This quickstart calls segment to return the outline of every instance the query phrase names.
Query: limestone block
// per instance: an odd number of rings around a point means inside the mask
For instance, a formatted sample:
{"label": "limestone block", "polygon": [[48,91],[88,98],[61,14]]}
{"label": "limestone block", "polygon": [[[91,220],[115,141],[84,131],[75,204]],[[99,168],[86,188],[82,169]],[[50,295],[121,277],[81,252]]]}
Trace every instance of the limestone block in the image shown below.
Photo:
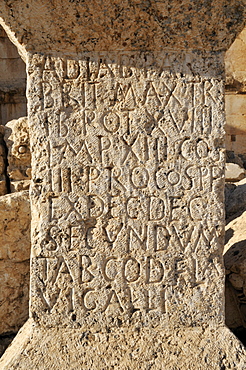
{"label": "limestone block", "polygon": [[222,51],[227,50],[236,36],[244,28],[245,0],[231,0],[215,1],[211,3],[203,2],[190,2],[177,0],[167,1],[151,1],[147,2],[141,1],[104,0],[99,2],[95,0],[88,1],[78,0],[57,0],[53,3],[49,0],[36,0],[34,4],[28,0],[16,0],[12,3],[1,0],[0,16],[2,24],[12,41],[18,46],[20,54],[26,57],[26,51],[41,53],[58,52],[65,55],[75,55],[82,51],[93,51],[112,50],[116,51],[151,50],[161,51],[165,48],[169,50],[205,50]]}
{"label": "limestone block", "polygon": [[11,192],[13,192],[28,189],[30,183],[31,173],[31,162],[30,145],[29,134],[28,121],[26,117],[24,117],[17,120],[13,120],[7,123],[5,130],[4,140],[8,149],[8,166],[7,171],[10,182]]}
{"label": "limestone block", "polygon": [[30,204],[28,191],[24,191],[14,194],[10,194],[0,197],[0,232],[2,236],[1,242],[0,257],[1,260],[6,259],[16,262],[27,261],[30,257]]}
{"label": "limestone block", "polygon": [[[140,321],[144,324],[162,328],[166,325],[200,325],[210,319],[221,320],[223,288],[221,258],[219,252],[223,237],[223,186],[224,150],[221,146],[223,135],[223,112],[222,81],[218,79],[220,56],[215,56],[214,68],[197,54],[179,53],[178,62],[176,53],[129,53],[102,52],[82,55],[79,60],[62,57],[51,57],[34,54],[29,61],[30,80],[29,85],[29,109],[32,140],[33,182],[31,191],[33,211],[32,222],[32,275],[31,312],[38,325],[52,325],[91,328],[104,331],[121,323],[125,328]],[[41,77],[43,89],[37,90],[36,80]],[[190,77],[191,60],[196,78]],[[203,122],[200,128],[195,121]],[[196,101],[199,108],[193,108]]]}
{"label": "limestone block", "polygon": [[226,272],[226,324],[235,331],[240,333],[244,328],[244,334],[246,329],[246,242],[245,238],[246,232],[246,211],[236,217],[226,225],[226,242],[224,250],[224,257]]}
{"label": "limestone block", "polygon": [[238,164],[234,163],[226,163],[226,167],[225,176],[226,181],[230,181],[231,182],[235,181],[239,181],[243,179],[245,176],[245,172],[244,168],[240,167]]}
{"label": "limestone block", "polygon": [[200,327],[181,328],[177,331],[173,331],[168,328],[164,331],[160,331],[156,328],[141,327],[133,328],[129,327],[126,333],[122,328],[115,328],[109,333],[94,332],[89,329],[87,331],[63,328],[59,330],[52,328],[44,329],[39,327],[35,328],[35,323],[29,319],[7,350],[0,363],[0,368],[4,370],[24,370],[28,369],[43,370],[50,368],[56,370],[60,369],[64,370],[91,369],[89,370],[108,369],[123,370],[136,369],[143,370],[147,369],[160,370],[180,369],[185,370],[212,370],[230,369],[245,370],[245,351],[243,346],[226,327],[211,326],[206,328]]}
{"label": "limestone block", "polygon": [[1,283],[0,298],[0,334],[11,332],[17,332],[20,327],[24,324],[28,316],[28,312],[30,263],[30,206],[29,195],[27,191],[23,191],[18,193],[5,195],[0,197],[0,233],[1,237],[0,248],[0,279]]}
{"label": "limestone block", "polygon": [[40,1],[17,0],[13,3],[1,1],[0,20],[10,36],[26,57],[28,76],[28,117],[32,147],[33,176],[30,189],[32,209],[32,234],[30,319],[2,359],[0,367],[8,369],[48,368],[131,369],[216,369],[245,367],[245,349],[224,325],[224,272],[222,260],[222,249],[224,233],[224,217],[223,206],[225,153],[223,144],[224,132],[224,51],[243,27],[245,8],[242,0],[205,2],[179,1],[148,2],[142,1]]}
{"label": "limestone block", "polygon": [[246,86],[246,63],[245,59],[246,47],[246,31],[244,28],[226,53],[225,60],[227,84],[233,88],[238,91],[245,92]]}

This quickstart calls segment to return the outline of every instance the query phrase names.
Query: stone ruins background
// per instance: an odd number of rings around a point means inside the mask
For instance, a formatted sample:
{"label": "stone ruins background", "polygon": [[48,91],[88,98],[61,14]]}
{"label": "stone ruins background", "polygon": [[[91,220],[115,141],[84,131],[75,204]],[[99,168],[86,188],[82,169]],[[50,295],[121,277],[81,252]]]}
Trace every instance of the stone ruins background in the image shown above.
{"label": "stone ruins background", "polygon": [[[30,213],[28,191],[31,176],[30,167],[30,157],[29,134],[27,119],[23,118],[7,123],[6,117],[17,118],[16,113],[10,113],[2,113],[3,124],[5,127],[2,131],[2,174],[1,182],[2,196],[1,200],[4,209],[3,216],[4,220],[3,225],[3,232],[5,236],[4,247],[1,251],[2,255],[0,268],[4,271],[6,286],[3,309],[2,333],[5,337],[15,332],[21,327],[27,316],[27,305],[29,250],[30,243],[29,236]],[[130,185],[137,189],[145,188],[146,184],[149,180],[148,176],[151,171],[149,167],[148,172],[137,165],[139,160],[141,162],[148,160],[142,153],[154,152],[160,162],[166,160],[166,158],[160,158],[160,152],[167,156],[168,146],[166,135],[160,129],[161,123],[161,117],[154,116],[157,107],[161,104],[160,95],[156,93],[155,86],[150,84],[143,92],[143,99],[148,106],[148,110],[146,118],[142,123],[151,121],[145,128],[147,134],[151,132],[153,139],[153,144],[149,143],[144,136],[137,140],[132,132],[123,147],[125,150],[125,156],[120,160],[124,162],[132,156],[129,160],[134,162],[133,171],[130,175]],[[245,327],[244,294],[244,284],[245,280],[244,271],[244,260],[240,250],[236,255],[240,254],[236,261],[232,260],[235,255],[235,247],[230,257],[227,250],[227,288],[228,292],[227,313],[227,319],[229,327],[240,332]],[[114,152],[109,150],[114,138],[113,134],[119,130],[122,123],[125,125],[129,119],[126,114],[110,113],[102,113],[102,120],[104,128],[108,133],[108,138],[103,138],[99,140],[104,158],[101,159],[104,166],[109,173],[101,175],[98,169],[82,175],[90,177],[93,181],[91,186],[99,187],[100,182],[107,181],[109,174],[113,178],[112,189],[116,197],[124,189],[125,183],[122,179],[120,173],[116,172],[117,168],[112,167],[110,159]],[[236,102],[237,106],[236,115],[241,117],[240,130],[237,125],[240,119],[235,120],[234,114],[235,101],[236,97],[235,92],[244,93],[243,83],[244,79],[243,75],[236,75],[237,71],[228,69],[228,89],[229,93],[226,100],[228,115],[228,122],[226,136],[226,144],[229,151],[238,154],[244,155],[244,148],[241,153],[239,148],[243,148],[242,144],[244,132],[242,128],[243,126],[244,113],[243,93],[239,98],[241,103]],[[84,150],[83,154],[88,161],[94,155],[90,150],[90,142],[84,142],[84,149],[76,140],[76,135],[81,134],[77,130],[78,117],[73,115],[74,127],[69,127],[66,121],[66,115],[58,122],[58,134],[59,140],[51,142],[54,152],[55,160],[58,164],[63,159],[59,158],[59,150],[56,154],[56,148],[62,151],[63,155],[71,156],[71,153],[66,154],[66,150],[71,151]],[[61,70],[59,64],[58,67],[53,63],[65,63],[61,58],[55,61],[51,58],[43,59],[37,56],[35,60],[29,64],[35,69],[37,65],[40,69],[39,73],[43,68],[44,92],[44,103],[48,109],[55,102],[59,107],[59,97],[55,92],[58,86],[53,71],[55,70],[58,75]],[[152,208],[150,207],[149,221],[155,221],[154,225],[157,237],[150,241],[146,242],[147,249],[152,247],[147,243],[153,243],[153,247],[155,251],[161,250],[165,244],[169,242],[168,238],[174,238],[177,232],[174,224],[174,234],[169,234],[156,222],[161,219],[163,206],[167,208],[166,200],[162,200],[155,204],[157,201],[154,196],[149,198]],[[55,223],[52,230],[49,225],[49,235],[43,245],[44,251],[44,256],[50,258],[50,265],[46,266],[48,272],[58,264],[57,274],[64,273],[70,276],[72,268],[66,260],[55,261],[53,257],[52,251],[56,251],[58,243],[57,226]],[[69,193],[73,190],[70,179],[72,175],[71,168],[67,167],[67,163],[62,167],[55,167],[51,176],[53,187],[51,190],[55,193]],[[136,229],[136,219],[141,218],[141,212],[134,203],[134,199],[130,199],[129,209],[127,211],[128,217],[135,220],[129,230],[130,240],[136,243],[140,246],[144,239],[144,232],[140,227]],[[122,99],[120,110],[132,111],[136,104],[136,95],[133,88],[126,87],[122,88],[120,78],[118,82],[117,99]],[[138,253],[136,256],[130,258],[123,263],[123,277],[127,283],[133,283],[138,280],[140,264]],[[146,300],[144,304],[150,311],[157,305],[161,305],[164,314],[169,310],[167,303],[162,303],[161,299],[166,300],[166,294],[169,294],[167,301],[171,300],[172,293],[167,291],[161,290],[160,301],[155,298],[160,293],[153,291],[150,293],[142,293]],[[71,249],[75,248],[78,236],[79,228],[77,221],[81,210],[76,208],[76,200],[67,197],[68,202],[73,203],[74,210],[67,216],[73,218],[69,231],[71,239]],[[149,283],[154,282],[159,282],[164,274],[163,265],[157,260],[151,260],[151,255],[148,255],[146,264],[149,264],[149,272],[153,271],[153,276],[149,275],[145,277]],[[165,276],[166,282],[168,285],[168,271],[170,268],[170,274],[176,268],[176,273],[181,286],[185,284],[192,289],[193,280],[188,281],[184,273],[187,266],[184,266],[182,259],[179,266],[165,266]],[[171,165],[167,180],[164,179],[164,173],[159,172],[156,178],[159,188],[166,186],[165,181],[169,181],[169,185],[174,186],[177,184],[187,190],[184,183],[180,185],[179,175]],[[81,279],[88,283],[94,279],[93,270],[88,268],[92,265],[92,258],[95,257],[93,253],[91,256],[85,255],[79,262],[80,266],[85,272]],[[106,260],[103,270],[105,279],[109,285],[114,281],[115,273],[115,263],[116,257],[109,255]],[[15,99],[16,111],[21,112],[18,116],[25,116],[25,101],[23,98],[23,81],[25,81],[24,72],[18,82],[22,81],[12,96],[17,97],[20,92],[20,98],[17,104]],[[86,124],[90,125],[95,118],[93,115],[93,103],[93,90],[87,86],[87,106],[92,105],[85,113],[84,118],[85,122],[83,127],[85,131]],[[116,313],[116,319],[123,308],[122,305],[123,298],[116,293],[111,293],[107,298],[106,307],[102,306],[102,310],[107,310],[111,303],[115,306],[119,313]],[[75,83],[67,89],[67,107],[71,105],[76,108],[79,85],[78,87]],[[115,242],[121,231],[121,224],[115,224],[110,225],[105,231],[109,243]],[[99,71],[95,69],[96,78],[104,78],[107,74],[116,72],[110,71],[109,67],[110,61],[106,60],[105,56],[101,54],[100,58],[104,58]],[[70,80],[75,79],[78,74],[78,67],[82,71],[83,66],[77,62],[72,60],[66,61]],[[199,147],[195,148],[199,161],[207,155],[208,148],[212,143],[200,140]],[[202,214],[195,211],[196,207],[201,207],[199,197],[193,199],[190,206],[195,208],[191,210],[192,219],[195,223],[201,220]],[[50,285],[51,292],[42,293],[43,300],[52,309],[57,300],[52,301],[57,293]],[[191,152],[191,146],[187,139],[187,143],[184,141],[181,148],[182,154],[185,159],[196,159]],[[102,210],[102,201],[94,195],[93,203],[95,201],[91,212],[95,213],[95,217],[100,217]],[[51,205],[55,204],[53,210],[52,217],[56,220],[63,219],[63,214],[59,210],[62,204],[54,203],[56,199],[53,200],[51,194]],[[195,278],[203,280],[209,271],[205,272],[207,264],[204,259],[204,266],[197,266],[196,274]],[[203,94],[210,94],[210,99],[214,99],[220,87],[216,86],[207,86],[207,93],[206,91],[206,80],[202,84],[205,84],[205,89]],[[192,165],[188,177],[196,187],[198,186],[203,193],[208,185],[205,180],[199,185],[195,183],[196,179],[192,172]],[[234,155],[233,160],[234,164],[239,165],[242,169],[239,178],[244,177],[243,162],[244,156],[235,157]],[[39,265],[33,267],[37,270],[37,274],[41,274],[44,268],[42,253],[39,261]],[[232,196],[236,197],[235,192],[235,187],[231,185],[227,187],[227,196],[230,200]],[[70,295],[72,291],[69,287],[69,281],[64,281],[68,288],[64,297],[71,306]],[[94,301],[88,301],[84,300],[85,311],[93,310]],[[171,121],[179,122],[176,129],[181,132],[183,128],[183,123],[177,118],[169,116]],[[130,79],[132,71],[131,67],[119,73],[123,73],[122,77]],[[195,228],[192,229],[183,234],[183,238],[196,237],[194,232]],[[59,316],[64,318],[63,313],[58,311],[51,319],[61,323]],[[6,112],[6,103],[13,104],[13,100],[7,102],[8,90],[4,97],[4,103],[2,112]],[[73,312],[70,319],[75,322],[77,320],[81,323],[84,316],[78,317]],[[215,212],[217,218],[216,221],[219,226],[219,219],[223,220],[223,213],[218,213],[219,205]],[[38,320],[50,320],[49,315],[45,318],[45,311],[42,309]],[[233,215],[239,211],[234,206],[234,210],[229,209],[230,220],[234,219]],[[213,236],[213,232],[208,236],[204,230],[203,237],[211,242]],[[205,130],[212,130],[203,123],[203,131],[196,133],[201,135],[206,134]],[[93,224],[88,226],[88,232],[98,232]],[[108,99],[107,104],[110,104],[110,98],[102,90],[102,97]],[[217,186],[220,187],[219,181],[220,173],[212,178],[217,181]],[[137,298],[139,301],[134,309],[141,309],[141,298]],[[178,87],[174,99],[181,99]],[[209,315],[209,309],[205,308],[205,312],[201,310],[200,314]],[[101,325],[107,325],[107,317],[103,317]],[[174,309],[174,320],[184,320],[176,315]],[[179,209],[180,205],[175,198],[175,208]],[[139,120],[143,119],[145,112],[140,112]],[[230,52],[228,52],[227,65],[230,65]],[[215,303],[208,300],[208,307],[212,307]],[[72,143],[67,141],[69,131],[70,139],[74,136]],[[201,265],[203,264],[201,257],[196,256],[194,261],[200,259]],[[171,90],[170,85],[166,82],[165,88]],[[201,80],[195,85],[201,89]],[[195,92],[194,98],[197,98],[201,92],[197,90],[197,96]],[[112,207],[118,210],[120,205],[116,204]],[[197,244],[203,243],[199,235]],[[16,280],[13,274],[14,270],[18,274]],[[132,144],[136,144],[133,150],[129,149]],[[212,317],[216,309],[214,305],[212,312]],[[95,60],[91,64],[96,63],[98,56],[95,56]],[[179,213],[182,222],[185,218]],[[167,136],[172,137],[172,133],[170,131]],[[86,68],[93,68],[89,63]],[[48,132],[52,139],[53,132]],[[42,292],[42,285],[37,287]],[[176,155],[174,147],[172,156]],[[96,248],[96,245],[91,245],[90,248]],[[40,306],[40,301],[37,301],[37,307]],[[35,79],[35,72],[33,69],[33,78]],[[182,55],[179,62],[182,65]],[[16,315],[19,308],[21,313]],[[191,97],[187,95],[187,102]],[[222,137],[218,134],[218,141]],[[177,243],[177,239],[170,242]],[[89,324],[93,327],[93,320]],[[215,152],[210,155],[219,155]],[[241,110],[237,108],[240,103]],[[110,315],[115,314],[114,309]],[[174,144],[177,140],[177,136],[175,137]],[[155,144],[158,149],[153,149]],[[74,194],[79,194],[78,189]],[[134,86],[134,78],[131,85]],[[210,114],[208,111],[202,114]],[[90,210],[90,204],[86,205]],[[230,158],[232,157],[232,153],[229,153]],[[214,199],[215,205],[218,200]],[[221,238],[217,233],[216,237]],[[19,64],[21,59],[17,59]],[[20,224],[20,228],[15,226]],[[210,270],[210,274],[215,273]],[[185,89],[182,93],[186,94]],[[228,168],[229,173],[232,169]],[[219,299],[223,300],[222,295]],[[66,91],[66,85],[63,90]],[[41,120],[46,117],[40,117]],[[66,201],[65,197],[62,202]],[[34,308],[36,303],[33,302]],[[57,133],[55,131],[54,138]],[[237,243],[237,251],[239,246]],[[73,264],[73,260],[69,261]],[[39,316],[37,308],[36,312]],[[115,141],[115,148],[117,144]],[[239,245],[242,247],[243,243]]]}

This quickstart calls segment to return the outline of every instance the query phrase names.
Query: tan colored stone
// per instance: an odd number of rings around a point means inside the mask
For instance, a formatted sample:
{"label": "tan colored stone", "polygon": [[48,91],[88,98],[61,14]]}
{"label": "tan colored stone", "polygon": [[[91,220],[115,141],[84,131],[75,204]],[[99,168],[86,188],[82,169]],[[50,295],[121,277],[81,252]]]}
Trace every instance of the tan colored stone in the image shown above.
{"label": "tan colored stone", "polygon": [[226,283],[226,324],[237,332],[243,329],[246,330],[246,253],[246,243],[245,239],[246,231],[246,214],[245,210],[242,214],[238,213],[226,226],[226,242],[224,250],[224,256],[225,266],[227,270]]}
{"label": "tan colored stone", "polygon": [[33,176],[30,190],[32,209],[32,236],[30,314],[31,318],[2,359],[0,366],[5,369],[51,368],[160,369],[200,369],[243,368],[245,364],[245,349],[224,325],[224,273],[221,254],[224,232],[223,204],[225,151],[223,146],[224,128],[224,51],[243,26],[244,2],[238,0],[207,3],[177,2],[107,2],[35,1],[17,0],[13,3],[1,2],[0,13],[6,30],[26,58],[28,75],[28,118],[31,139]]}
{"label": "tan colored stone", "polygon": [[83,51],[105,51],[112,50],[124,52],[136,50],[186,50],[227,50],[236,36],[244,27],[245,4],[243,0],[218,0],[211,3],[193,2],[189,4],[185,1],[152,1],[147,3],[140,1],[104,0],[99,2],[95,0],[88,2],[81,0],[75,0],[65,1],[61,0],[51,1],[36,0],[35,4],[27,0],[16,0],[12,3],[1,0],[1,7],[0,11],[1,23],[10,38],[16,45],[23,58],[27,57],[26,52],[48,53],[57,52],[66,55],[75,55]]}
{"label": "tan colored stone", "polygon": [[242,154],[246,153],[246,123],[245,119],[246,105],[245,95],[246,87],[245,50],[246,52],[246,30],[244,29],[238,36],[225,55],[226,79],[226,89],[228,90],[225,97],[226,119],[226,146],[227,150],[231,150],[238,154]]}
{"label": "tan colored stone", "polygon": [[11,194],[0,197],[0,233],[1,237],[0,248],[0,278],[1,282],[0,299],[0,335],[11,332],[17,332],[20,327],[24,324],[28,317],[28,309],[30,265],[30,205],[28,192],[21,192],[19,193]]}
{"label": "tan colored stone", "polygon": [[43,370],[50,368],[55,370],[62,369],[76,370],[80,368],[93,370],[104,369],[126,370],[130,369],[173,370],[179,369],[186,370],[236,369],[245,370],[245,350],[243,346],[226,327],[210,326],[206,328],[199,327],[181,328],[177,331],[171,331],[167,327],[165,331],[160,331],[156,328],[142,327],[135,328],[129,327],[126,332],[121,328],[115,328],[109,333],[94,332],[90,330],[85,331],[73,329],[59,329],[49,328],[45,330],[39,327],[34,330],[34,322],[30,319],[23,327],[6,352],[0,364],[1,370],[24,370],[28,369]]}
{"label": "tan colored stone", "polygon": [[31,158],[30,147],[29,132],[28,121],[26,117],[24,117],[19,119],[8,122],[5,127],[5,131],[4,140],[8,149],[8,166],[7,170],[8,176],[10,180],[10,186],[11,192],[19,191],[28,189],[30,182]]}
{"label": "tan colored stone", "polygon": [[27,112],[26,93],[26,80],[25,63],[21,59],[17,51],[17,48],[11,43],[2,27],[0,27],[0,33],[1,31],[0,40],[0,124],[5,125],[9,121],[16,119],[23,116],[26,116]]}
{"label": "tan colored stone", "polygon": [[[226,133],[232,135],[246,135],[246,96],[241,94],[235,95],[237,94],[227,94],[225,99],[226,107],[226,123],[225,130],[226,128]],[[241,154],[245,152],[245,148],[244,147],[240,148],[238,146],[238,151],[239,149]]]}
{"label": "tan colored stone", "polygon": [[1,239],[0,256],[0,260],[9,260],[16,263],[29,260],[30,256],[30,204],[28,191],[24,191],[19,193],[10,194],[0,197],[0,233],[2,237]]}
{"label": "tan colored stone", "polygon": [[238,164],[234,163],[226,163],[225,177],[226,181],[234,182],[242,180],[245,176],[245,172],[244,168],[240,167]]}
{"label": "tan colored stone", "polygon": [[226,53],[225,60],[225,64],[227,76],[227,84],[232,84],[236,81],[240,84],[236,85],[239,91],[245,92],[246,86],[246,63],[245,59],[246,47],[246,29],[243,29],[229,49]]}
{"label": "tan colored stone", "polygon": [[[0,334],[2,335],[6,333],[15,333],[18,331],[28,318],[29,296],[30,263],[29,260],[19,262],[8,260],[0,260],[1,291],[0,294]],[[26,243],[26,250],[30,249],[30,243]]]}

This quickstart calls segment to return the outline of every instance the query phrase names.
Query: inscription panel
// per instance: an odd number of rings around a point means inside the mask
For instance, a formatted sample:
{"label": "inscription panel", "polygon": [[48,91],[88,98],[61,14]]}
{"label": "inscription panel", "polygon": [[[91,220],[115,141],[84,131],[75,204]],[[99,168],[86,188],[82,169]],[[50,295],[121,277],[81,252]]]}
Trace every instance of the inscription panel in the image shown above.
{"label": "inscription panel", "polygon": [[[221,80],[200,55],[182,55],[168,54],[134,53],[114,54],[82,54],[78,60],[65,59],[35,55],[29,61],[30,79],[29,84],[31,127],[41,134],[33,138],[34,161],[32,195],[35,216],[33,220],[32,297],[31,308],[33,317],[47,325],[98,326],[127,325],[139,318],[144,325],[151,322],[151,325],[177,323],[187,325],[200,324],[223,310],[218,303],[224,293],[218,288],[222,273],[220,255],[223,232],[223,201],[222,196],[224,156],[222,147],[223,129],[223,86]],[[221,63],[219,57],[214,55],[214,63]],[[195,71],[198,61],[200,73]]]}

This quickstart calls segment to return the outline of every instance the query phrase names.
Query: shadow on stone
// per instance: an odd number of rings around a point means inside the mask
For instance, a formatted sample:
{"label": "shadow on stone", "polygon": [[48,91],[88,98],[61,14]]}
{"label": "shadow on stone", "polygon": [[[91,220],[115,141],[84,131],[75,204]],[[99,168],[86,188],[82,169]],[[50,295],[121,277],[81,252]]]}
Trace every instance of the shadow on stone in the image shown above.
{"label": "shadow on stone", "polygon": [[0,338],[0,357],[1,357],[14,338],[16,335],[16,333],[8,333],[10,334],[1,335]]}

